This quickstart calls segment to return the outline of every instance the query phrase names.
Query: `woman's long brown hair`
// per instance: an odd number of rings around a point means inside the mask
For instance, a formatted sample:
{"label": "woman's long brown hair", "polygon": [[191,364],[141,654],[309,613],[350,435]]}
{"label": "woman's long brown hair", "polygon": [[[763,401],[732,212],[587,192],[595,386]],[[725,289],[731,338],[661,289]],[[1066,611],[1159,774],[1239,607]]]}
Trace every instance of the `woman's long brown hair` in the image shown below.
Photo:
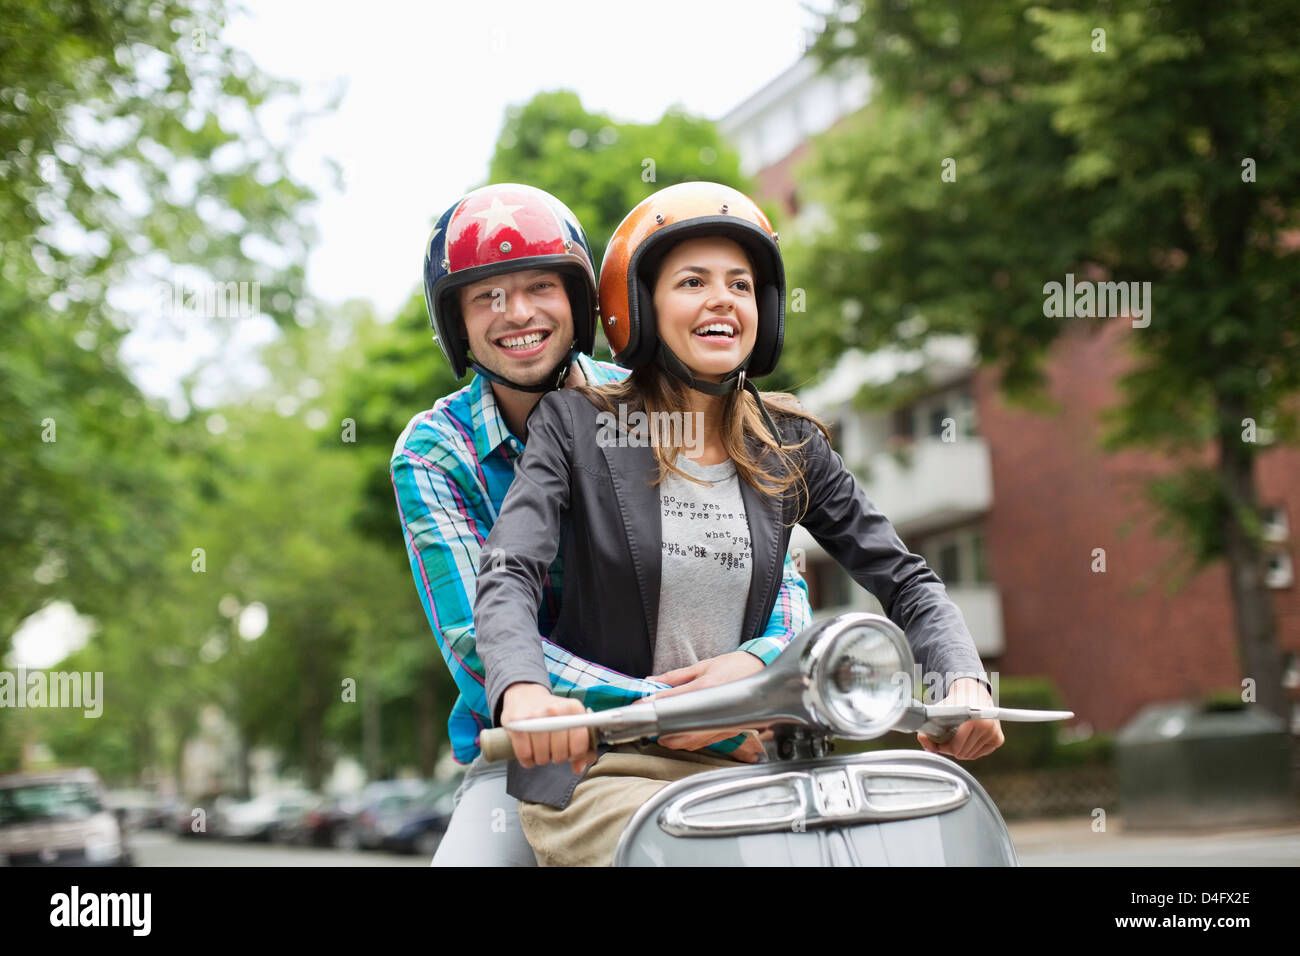
{"label": "woman's long brown hair", "polygon": [[[739,476],[763,495],[783,496],[795,488],[796,502],[794,524],[802,518],[808,506],[808,492],[801,456],[792,455],[815,437],[815,432],[797,445],[779,445],[768,430],[751,393],[746,390],[731,391],[723,399],[721,444],[734,463]],[[684,429],[671,429],[668,436],[656,433],[653,422],[682,421],[691,413],[685,384],[662,371],[656,364],[636,368],[625,380],[601,386],[583,385],[577,389],[599,408],[616,415],[618,405],[626,408],[625,416],[637,411],[645,412],[659,472],[654,484],[660,484],[670,471],[695,483],[708,484],[680,470],[673,462],[684,449],[680,439]],[[812,422],[829,441],[829,428],[817,417],[803,408],[791,393],[762,392],[760,398],[779,427],[781,417],[798,417]],[[746,439],[755,437],[762,447],[759,456],[751,453]],[[776,469],[765,467],[760,458],[768,452],[776,458]],[[669,418],[656,417],[655,413],[669,413]]]}

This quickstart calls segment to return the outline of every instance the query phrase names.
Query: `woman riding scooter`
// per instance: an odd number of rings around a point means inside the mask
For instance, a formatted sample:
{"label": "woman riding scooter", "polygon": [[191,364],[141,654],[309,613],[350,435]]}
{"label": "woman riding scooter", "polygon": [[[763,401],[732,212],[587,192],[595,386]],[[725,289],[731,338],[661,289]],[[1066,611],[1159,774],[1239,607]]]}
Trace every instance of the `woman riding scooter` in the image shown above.
{"label": "woman riding scooter", "polygon": [[[685,183],[658,191],[629,213],[609,244],[599,280],[602,322],[616,361],[634,371],[624,383],[548,394],[528,420],[528,442],[480,563],[474,617],[495,723],[604,708],[598,693],[576,700],[552,696],[536,621],[547,567],[562,548],[564,574],[562,612],[548,640],[602,667],[663,682],[666,696],[737,680],[760,670],[781,651],[756,641],[774,604],[792,526],[800,522],[903,629],[925,672],[948,675],[945,701],[992,704],[972,639],[937,575],[906,548],[830,447],[825,427],[787,394],[760,394],[751,379],[770,373],[779,359],[783,336],[785,284],[777,237],[761,210],[743,194],[720,184]],[[589,753],[585,731],[510,734],[517,759],[510,767],[508,792],[520,800],[520,821],[541,865],[609,863],[622,827],[641,804],[669,782],[690,774],[760,756],[755,744],[729,732],[681,735]],[[987,754],[1004,742],[998,721],[973,720],[942,746],[919,734],[924,748],[968,760]]]}

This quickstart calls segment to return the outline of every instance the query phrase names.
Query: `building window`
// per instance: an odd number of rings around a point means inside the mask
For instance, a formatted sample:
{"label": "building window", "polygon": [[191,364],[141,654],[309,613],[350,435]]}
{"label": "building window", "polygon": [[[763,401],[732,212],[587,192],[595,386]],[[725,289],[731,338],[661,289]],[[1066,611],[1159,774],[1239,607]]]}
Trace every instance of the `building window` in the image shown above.
{"label": "building window", "polygon": [[969,381],[926,397],[894,411],[892,425],[894,438],[909,441],[916,438],[973,437],[979,434],[975,403]]}
{"label": "building window", "polygon": [[969,527],[953,531],[931,535],[919,541],[914,550],[924,558],[927,564],[940,578],[946,586],[954,587],[959,586],[972,587],[991,584],[985,547],[985,536],[981,527]]}
{"label": "building window", "polygon": [[973,582],[977,584],[986,584],[990,582],[985,547],[985,538],[982,531],[977,531],[972,534],[972,550]]}
{"label": "building window", "polygon": [[947,421],[950,417],[950,411],[946,405],[930,406],[928,413],[928,421],[922,433],[929,437],[942,437]]}
{"label": "building window", "polygon": [[1285,509],[1281,506],[1265,506],[1263,520],[1263,536],[1266,541],[1275,542],[1286,542],[1289,537],[1289,526]]}
{"label": "building window", "polygon": [[900,408],[894,412],[893,421],[893,433],[895,437],[907,440],[914,438],[913,420],[911,408]]}
{"label": "building window", "polygon": [[844,569],[834,560],[811,560],[808,565],[804,578],[809,590],[810,607],[814,610],[845,607],[852,602],[852,589],[856,584]]}
{"label": "building window", "polygon": [[826,419],[825,423],[830,434],[830,445],[833,451],[843,457],[844,453],[843,446],[843,425],[841,420],[837,419]]}
{"label": "building window", "polygon": [[1275,551],[1266,556],[1265,582],[1268,587],[1276,589],[1287,588],[1293,583],[1293,568],[1289,553],[1285,551]]}
{"label": "building window", "polygon": [[950,540],[937,548],[937,558],[934,568],[944,582],[962,583],[961,555],[959,545],[956,540]]}

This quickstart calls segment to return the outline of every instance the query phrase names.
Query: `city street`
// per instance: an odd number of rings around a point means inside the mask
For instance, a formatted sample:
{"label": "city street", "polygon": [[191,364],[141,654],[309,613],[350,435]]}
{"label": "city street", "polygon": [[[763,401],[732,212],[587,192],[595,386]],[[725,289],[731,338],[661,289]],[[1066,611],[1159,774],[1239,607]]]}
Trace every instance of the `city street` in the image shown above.
{"label": "city street", "polygon": [[[1011,824],[1010,829],[1022,867],[1080,866],[1099,867],[1153,866],[1160,867],[1203,866],[1300,866],[1300,826],[1262,829],[1227,830],[1192,834],[1125,834],[1120,819],[1112,817],[1106,833],[1092,833],[1088,820],[1036,821]],[[379,852],[348,852],[327,848],[303,848],[269,844],[200,839],[184,839],[156,831],[132,834],[131,843],[139,866],[427,866],[429,861],[421,857]]]}
{"label": "city street", "polygon": [[228,841],[219,839],[183,838],[159,831],[145,831],[131,834],[129,839],[138,866],[193,866],[197,867],[254,866],[266,867],[289,866],[336,866],[359,867],[386,866],[428,866],[429,860],[418,856],[366,851],[345,851],[323,847],[301,847],[262,843]]}
{"label": "city street", "polygon": [[1090,829],[1090,818],[1014,823],[1008,826],[1022,866],[1075,866],[1108,867],[1148,866],[1163,867],[1199,866],[1300,866],[1300,826],[1209,831],[1190,833],[1125,833],[1121,817],[1111,816],[1106,832],[1096,833]]}

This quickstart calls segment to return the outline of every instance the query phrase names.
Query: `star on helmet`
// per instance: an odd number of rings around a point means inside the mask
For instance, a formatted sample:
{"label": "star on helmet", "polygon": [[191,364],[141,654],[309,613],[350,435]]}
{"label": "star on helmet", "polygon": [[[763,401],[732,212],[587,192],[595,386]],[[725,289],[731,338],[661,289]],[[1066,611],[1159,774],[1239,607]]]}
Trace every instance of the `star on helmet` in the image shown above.
{"label": "star on helmet", "polygon": [[518,224],[514,221],[513,213],[524,207],[520,205],[507,205],[502,202],[499,197],[493,197],[490,207],[486,211],[474,213],[471,215],[485,220],[484,227],[488,234],[500,226],[507,225],[514,229],[518,230]]}

